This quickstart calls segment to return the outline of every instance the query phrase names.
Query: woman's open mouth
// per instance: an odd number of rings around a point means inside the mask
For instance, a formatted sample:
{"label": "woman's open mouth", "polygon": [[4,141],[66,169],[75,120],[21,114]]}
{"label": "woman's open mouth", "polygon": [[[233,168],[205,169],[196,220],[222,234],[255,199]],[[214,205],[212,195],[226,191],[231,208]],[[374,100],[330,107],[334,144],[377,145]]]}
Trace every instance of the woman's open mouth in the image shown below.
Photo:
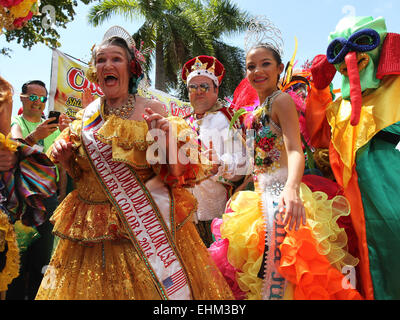
{"label": "woman's open mouth", "polygon": [[118,82],[118,78],[116,76],[112,75],[106,75],[104,79],[105,85],[108,86],[113,86],[117,84]]}

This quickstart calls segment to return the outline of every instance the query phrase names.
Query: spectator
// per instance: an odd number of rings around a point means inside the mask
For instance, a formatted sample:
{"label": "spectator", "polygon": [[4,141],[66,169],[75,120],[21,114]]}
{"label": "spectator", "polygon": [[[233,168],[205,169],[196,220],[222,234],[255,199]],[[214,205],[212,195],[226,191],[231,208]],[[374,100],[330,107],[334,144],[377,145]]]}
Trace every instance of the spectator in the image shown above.
{"label": "spectator", "polygon": [[[41,152],[46,152],[64,128],[68,126],[69,120],[67,116],[63,114],[60,116],[59,123],[50,124],[56,118],[51,118],[46,120],[41,117],[44,111],[48,93],[45,84],[39,80],[34,80],[25,83],[22,87],[22,92],[20,96],[23,110],[22,114],[14,118],[11,124],[11,134],[13,139],[22,139],[28,145]],[[35,296],[43,276],[44,267],[49,263],[53,246],[52,226],[47,218],[41,225],[36,228],[40,238],[35,241],[23,252],[21,252],[21,261],[20,276],[11,284],[7,293],[7,299],[14,300],[20,300],[25,299],[32,300]],[[45,205],[49,218],[58,205],[57,192],[54,195],[44,201]],[[65,171],[58,170],[57,180],[59,184],[66,180]]]}

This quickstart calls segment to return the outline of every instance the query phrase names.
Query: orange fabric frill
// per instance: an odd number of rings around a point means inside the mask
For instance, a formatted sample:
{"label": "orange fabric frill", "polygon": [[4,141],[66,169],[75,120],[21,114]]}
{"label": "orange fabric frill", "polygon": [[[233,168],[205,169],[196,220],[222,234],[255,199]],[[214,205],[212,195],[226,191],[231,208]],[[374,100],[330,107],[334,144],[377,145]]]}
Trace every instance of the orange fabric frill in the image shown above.
{"label": "orange fabric frill", "polygon": [[297,231],[291,231],[287,230],[287,235],[280,248],[282,256],[279,270],[280,274],[292,283],[296,285],[294,291],[294,300],[362,300],[361,295],[346,282],[343,274],[342,274],[330,264],[326,257],[318,253],[316,241],[313,237],[310,227],[306,226]]}

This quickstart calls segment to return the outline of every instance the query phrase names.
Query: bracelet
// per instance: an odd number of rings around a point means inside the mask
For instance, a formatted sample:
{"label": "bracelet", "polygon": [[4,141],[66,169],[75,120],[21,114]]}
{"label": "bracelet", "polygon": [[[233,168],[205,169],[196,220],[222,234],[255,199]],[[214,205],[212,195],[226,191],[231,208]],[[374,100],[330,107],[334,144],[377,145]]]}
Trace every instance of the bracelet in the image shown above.
{"label": "bracelet", "polygon": [[[32,146],[36,144],[35,132],[30,133],[28,136],[27,136],[25,140]],[[32,143],[29,143],[30,142]]]}

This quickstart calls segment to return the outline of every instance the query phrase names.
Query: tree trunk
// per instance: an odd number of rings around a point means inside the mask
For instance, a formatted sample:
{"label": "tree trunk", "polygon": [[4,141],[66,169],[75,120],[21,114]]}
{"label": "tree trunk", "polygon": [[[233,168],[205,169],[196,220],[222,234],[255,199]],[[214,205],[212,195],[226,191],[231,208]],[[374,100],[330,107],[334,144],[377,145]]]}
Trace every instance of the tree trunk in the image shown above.
{"label": "tree trunk", "polygon": [[155,60],[156,64],[155,69],[155,88],[162,91],[166,92],[166,78],[165,74],[164,61],[163,62],[164,57],[163,42],[159,39],[157,39],[156,44],[156,55]]}

